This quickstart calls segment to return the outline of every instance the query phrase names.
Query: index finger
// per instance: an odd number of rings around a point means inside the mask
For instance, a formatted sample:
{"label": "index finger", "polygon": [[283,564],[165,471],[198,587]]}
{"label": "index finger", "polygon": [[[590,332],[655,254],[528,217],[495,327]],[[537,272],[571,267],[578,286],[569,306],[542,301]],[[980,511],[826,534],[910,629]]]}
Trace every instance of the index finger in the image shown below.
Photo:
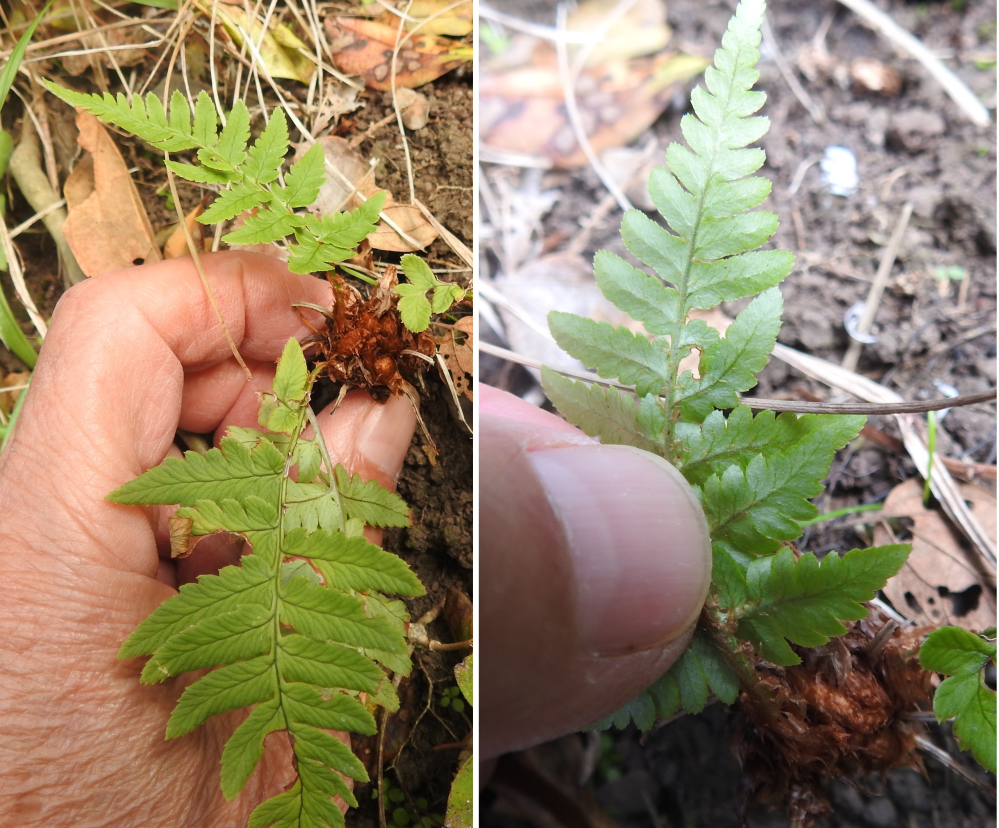
{"label": "index finger", "polygon": [[[35,372],[19,425],[4,457],[5,470],[46,468],[46,484],[55,487],[64,503],[69,497],[100,513],[107,492],[161,461],[173,440],[180,415],[185,372],[201,370],[233,358],[191,258],[176,259],[97,277],[73,287],[59,302]],[[272,257],[244,253],[221,253],[202,256],[204,270],[231,335],[245,359],[275,361],[289,338],[308,331],[291,306],[293,302],[329,303],[330,287],[314,277],[294,275]],[[226,371],[227,379],[211,392],[236,399],[246,379]]]}

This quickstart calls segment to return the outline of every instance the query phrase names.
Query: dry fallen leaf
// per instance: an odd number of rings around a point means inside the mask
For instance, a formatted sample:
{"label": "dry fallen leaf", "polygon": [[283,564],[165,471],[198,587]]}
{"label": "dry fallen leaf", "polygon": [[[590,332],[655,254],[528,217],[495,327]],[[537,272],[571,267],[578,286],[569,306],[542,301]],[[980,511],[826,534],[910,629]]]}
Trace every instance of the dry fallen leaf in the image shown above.
{"label": "dry fallen leaf", "polygon": [[[327,167],[326,180],[310,210],[316,215],[357,208],[361,203],[345,180],[349,181],[366,199],[378,191],[374,178],[374,169],[359,151],[352,147],[347,140],[338,136],[326,136],[317,141],[322,144]],[[333,167],[342,174],[343,178],[330,171],[328,167]],[[302,147],[303,152],[309,147]]]}
{"label": "dry fallen leaf", "polygon": [[389,192],[382,214],[388,216],[394,224],[416,242],[415,246],[406,240],[383,220],[379,222],[374,233],[368,236],[367,240],[371,247],[375,249],[397,252],[411,252],[424,249],[438,237],[438,232],[426,219],[419,207],[412,205],[394,203]]}
{"label": "dry fallen leaf", "polygon": [[[0,384],[0,388],[9,388],[26,384],[31,379],[31,373],[28,371],[9,373]],[[10,414],[17,402],[23,389],[13,391],[0,391],[0,409],[6,414]]]}
{"label": "dry fallen leaf", "polygon": [[[905,615],[920,625],[937,626],[951,624],[971,630],[982,630],[995,624],[996,610],[994,587],[989,585],[964,551],[961,536],[938,510],[925,508],[922,501],[923,487],[921,480],[913,478],[895,487],[884,502],[885,515],[912,518],[912,552],[902,569],[884,588],[885,595]],[[990,492],[973,484],[958,484],[962,495],[991,538],[996,538],[996,496]],[[874,543],[879,546],[892,542],[888,530],[880,525],[875,528]]]}
{"label": "dry fallen leaf", "polygon": [[[622,60],[659,53],[664,49],[672,36],[672,32],[666,21],[666,8],[662,0],[639,0],[605,32],[601,40],[592,50],[587,61],[588,65],[597,65],[610,60]],[[610,14],[614,13],[618,4],[613,0],[585,0],[567,18],[567,29],[576,32],[592,32],[599,29]]]}
{"label": "dry fallen leaf", "polygon": [[305,43],[295,36],[285,24],[272,25],[261,35],[263,27],[255,17],[249,18],[245,9],[229,5],[216,7],[217,18],[236,44],[242,47],[246,34],[250,34],[266,69],[272,78],[285,78],[295,80],[308,85],[315,71],[315,64],[297,50],[307,48]]}
{"label": "dry fallen leaf", "polygon": [[[346,74],[361,76],[367,87],[383,91],[390,89],[392,58],[398,33],[398,26],[388,26],[372,21],[342,17],[326,18],[325,24],[335,67]],[[395,87],[417,87],[432,81],[472,59],[472,48],[467,45],[426,34],[417,34],[403,39],[396,61]]]}
{"label": "dry fallen leaf", "polygon": [[[473,319],[470,315],[459,319],[440,345],[438,351],[444,359],[453,381],[456,391],[460,394],[464,394],[469,400],[473,400],[473,378],[474,364]],[[463,335],[463,341],[457,341],[455,337],[456,331]]]}
{"label": "dry fallen leaf", "polygon": [[[563,87],[555,61],[554,50],[546,46],[536,50],[533,66],[487,75],[481,83],[479,93],[482,143],[492,150],[545,157],[557,168],[574,168],[588,163],[566,114]],[[610,62],[585,69],[576,85],[576,97],[586,134],[595,152],[630,143],[656,120],[682,84],[703,70],[707,63],[702,57],[666,53],[652,57]]]}
{"label": "dry fallen leaf", "polygon": [[420,130],[429,123],[430,103],[426,96],[410,88],[401,88],[396,90],[396,97],[404,126],[410,130]]}
{"label": "dry fallen leaf", "polygon": [[[163,249],[163,259],[169,259],[189,255],[189,251],[186,234],[181,226],[177,226],[166,242]],[[204,226],[195,220],[203,211],[203,206],[199,203],[185,218],[185,223],[194,240],[196,246],[200,248],[204,247]]]}
{"label": "dry fallen leaf", "polygon": [[79,109],[76,121],[79,131],[78,144],[87,151],[77,163],[64,185],[68,216],[63,228],[64,235],[82,269],[88,277],[144,263],[160,261],[161,257],[148,217],[121,154],[107,131],[93,115]]}
{"label": "dry fallen leaf", "polygon": [[[404,27],[407,32],[418,28],[420,33],[431,35],[445,35],[455,37],[463,37],[471,33],[473,28],[472,17],[472,0],[455,5],[449,0],[414,0],[408,7]],[[384,25],[398,28],[399,16],[386,10],[375,16],[374,20]],[[373,3],[368,7],[374,12],[379,11],[380,5]]]}

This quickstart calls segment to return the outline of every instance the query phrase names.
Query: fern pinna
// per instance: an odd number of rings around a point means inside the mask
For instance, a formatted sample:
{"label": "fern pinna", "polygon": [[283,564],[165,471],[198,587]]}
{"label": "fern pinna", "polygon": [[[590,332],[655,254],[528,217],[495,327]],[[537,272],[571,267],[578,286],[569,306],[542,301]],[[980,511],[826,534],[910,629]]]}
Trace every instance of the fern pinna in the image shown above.
{"label": "fern pinna", "polygon": [[175,90],[167,110],[153,93],[127,101],[126,96],[87,94],[69,90],[45,79],[45,86],[57,97],[139,137],[166,153],[197,150],[198,166],[167,159],[166,164],[173,173],[191,181],[222,188],[217,198],[197,220],[204,225],[216,224],[255,210],[239,227],[221,238],[228,244],[267,244],[293,235],[296,241],[288,245],[288,267],[292,272],[306,274],[325,270],[354,256],[357,245],[373,232],[386,195],[379,191],[354,211],[320,216],[294,211],[313,205],[325,180],[323,147],[315,143],[282,177],[281,168],[290,147],[287,122],[282,110],[275,108],[262,132],[250,147],[250,114],[245,104],[237,99],[220,134],[217,128],[218,115],[210,97],[203,90],[195,102],[193,124],[189,105],[183,95]]}
{"label": "fern pinna", "polygon": [[150,656],[141,675],[142,683],[156,683],[190,670],[219,667],[185,689],[167,724],[166,738],[182,737],[214,715],[253,705],[253,710],[227,741],[221,759],[221,787],[227,800],[238,795],[263,754],[265,735],[285,729],[291,737],[298,776],[293,787],[256,807],[249,820],[250,828],[322,828],[345,824],[334,796],[357,806],[344,777],[367,782],[365,767],[329,730],[374,734],[373,708],[377,703],[396,710],[399,702],[384,668],[407,675],[411,668],[405,632],[406,608],[381,593],[415,596],[425,594],[417,578],[402,560],[365,540],[362,526],[403,526],[409,523],[408,509],[399,497],[331,465],[320,434],[304,438],[311,387],[319,368],[310,373],[298,342],[289,340],[278,366],[272,394],[265,395],[258,418],[264,430],[233,427],[217,449],[169,459],[111,493],[108,498],[120,504],[179,504],[173,534],[199,536],[223,531],[242,535],[253,548],[240,562],[184,586],[147,618],[121,647],[119,658]]}
{"label": "fern pinna", "polygon": [[[713,575],[707,603],[690,646],[672,668],[641,695],[594,727],[624,726],[633,720],[642,730],[680,710],[700,712],[712,694],[729,705],[739,698],[759,731],[760,754],[787,758],[773,775],[802,820],[821,812],[821,776],[863,767],[869,744],[844,737],[842,752],[810,760],[793,743],[795,736],[771,736],[808,706],[794,707],[788,677],[803,658],[793,647],[820,648],[848,631],[844,624],[867,617],[867,602],[906,561],[908,546],[894,545],[829,555],[820,561],[810,553],[801,555],[790,545],[817,511],[809,500],[819,494],[836,450],[857,436],[865,420],[860,416],[754,413],[737,396],[753,387],[774,346],[781,325],[782,297],[776,285],[792,270],[793,255],[779,250],[759,250],[777,230],[776,215],[756,209],[770,193],[770,181],[753,175],[765,161],[764,151],[750,146],[768,132],[769,120],[756,114],[766,97],[754,90],[764,0],[742,0],[700,88],[691,94],[694,113],[683,116],[681,127],[689,148],[673,142],[666,151],[666,166],[653,171],[648,189],[669,230],[635,209],[625,215],[620,232],[629,251],[657,273],[651,276],[604,250],[595,256],[595,278],[606,298],[644,325],[647,335],[558,311],[549,315],[551,333],[564,350],[603,377],[634,386],[636,395],[569,379],[545,367],[541,380],[551,401],[574,424],[605,442],[633,445],[665,457],[681,471],[702,501],[712,537]],[[722,335],[690,313],[753,296]],[[893,655],[918,675],[914,651],[894,648]],[[681,360],[697,350],[697,373],[681,369]],[[912,736],[898,738],[910,747],[909,756],[894,757],[896,764],[911,761]],[[886,714],[884,728],[905,729],[892,714]],[[801,721],[801,734],[815,723]]]}

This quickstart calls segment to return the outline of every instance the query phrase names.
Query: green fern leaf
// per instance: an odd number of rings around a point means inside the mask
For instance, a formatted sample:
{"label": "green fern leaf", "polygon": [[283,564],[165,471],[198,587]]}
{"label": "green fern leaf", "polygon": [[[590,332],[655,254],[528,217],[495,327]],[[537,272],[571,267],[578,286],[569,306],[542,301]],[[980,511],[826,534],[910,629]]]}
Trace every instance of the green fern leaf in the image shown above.
{"label": "green fern leaf", "polygon": [[280,209],[264,208],[257,211],[256,215],[250,216],[236,230],[225,235],[222,240],[228,244],[264,244],[280,240],[292,234],[304,224],[304,217]]}
{"label": "green fern leaf", "polygon": [[[317,447],[298,449],[313,379],[297,341],[288,342],[276,371],[273,389],[261,404],[269,425],[279,418],[287,430],[281,435],[240,428],[204,456],[189,452],[183,460],[172,458],[113,492],[110,498],[124,504],[182,504],[177,515],[191,519],[194,536],[223,531],[241,534],[254,549],[240,563],[186,585],[149,616],[122,646],[119,658],[149,655],[140,681],[159,682],[188,671],[215,668],[185,689],[167,724],[167,738],[181,738],[215,715],[256,705],[223,749],[221,785],[227,799],[237,796],[263,755],[265,735],[278,729],[290,732],[299,779],[293,788],[256,808],[250,824],[266,824],[273,813],[295,825],[343,825],[334,797],[357,804],[341,775],[367,781],[364,767],[345,745],[325,731],[340,728],[368,734],[376,731],[370,712],[353,695],[367,692],[370,702],[399,705],[380,662],[400,671],[411,670],[403,620],[377,589],[393,590],[406,595],[423,595],[423,587],[403,561],[361,538],[342,533],[336,491],[323,482],[343,478],[375,511],[398,512],[401,502],[393,495],[378,496],[376,485],[320,469]],[[315,497],[316,489],[334,506],[333,532],[292,528],[294,497]],[[320,482],[297,483],[288,477],[296,462],[307,464]],[[238,121],[227,141],[238,148],[242,133]]]}
{"label": "green fern leaf", "polygon": [[691,713],[698,713],[703,710],[711,693],[726,704],[734,704],[739,692],[738,677],[715,646],[703,632],[697,631],[690,644],[670,670],[637,697],[594,726],[592,729],[623,728],[633,721],[641,731],[648,731],[657,719],[667,719],[681,708]]}
{"label": "green fern leaf", "polygon": [[289,145],[289,138],[286,119],[282,109],[278,108],[274,110],[267,125],[248,152],[247,159],[241,166],[241,172],[245,178],[262,186],[266,185],[278,178],[278,173],[288,151]]}
{"label": "green fern leaf", "polygon": [[864,618],[868,610],[860,603],[870,600],[903,565],[909,554],[909,545],[892,545],[851,551],[842,556],[832,553],[819,562],[811,552],[796,561],[790,549],[785,548],[775,555],[755,560],[749,565],[747,576],[749,607],[739,613],[740,620],[737,635],[755,645],[763,658],[783,667],[801,663],[784,639],[806,647],[815,647],[827,643],[830,637],[841,635],[847,631],[841,622]]}
{"label": "green fern leaf", "polygon": [[643,336],[637,335],[627,329],[561,312],[551,312],[548,317],[549,325],[555,340],[563,350],[605,378],[617,378],[623,383],[635,386],[639,396],[658,393],[669,384],[669,370],[667,354]]}
{"label": "green fern leaf", "polygon": [[[237,100],[227,118],[218,140],[217,153],[234,167],[238,167],[247,158],[246,149],[250,135],[250,118],[248,109],[242,100]],[[212,112],[214,118],[214,106]]]}
{"label": "green fern leaf", "polygon": [[921,647],[919,655],[922,668],[949,676],[938,687],[934,696],[934,712],[939,723],[954,717],[953,730],[962,750],[970,750],[978,763],[991,772],[996,773],[997,693],[987,685],[986,668],[991,663],[994,667],[996,658],[995,627],[979,636],[958,627],[948,626],[932,632]]}
{"label": "green fern leaf", "polygon": [[218,115],[211,99],[205,91],[201,91],[195,103],[194,121],[192,131],[192,136],[197,146],[203,150],[212,151],[218,142],[217,126],[218,122]]}
{"label": "green fern leaf", "polygon": [[407,527],[411,525],[408,507],[400,497],[380,487],[376,481],[362,481],[360,475],[351,475],[339,464],[336,468],[336,479],[342,505],[347,519],[357,518],[367,525],[379,527]]}
{"label": "green fern leaf", "polygon": [[408,596],[418,596],[424,594],[423,588],[407,566],[395,556],[385,552],[362,537],[350,538],[341,533],[328,533],[320,529],[310,534],[300,529],[291,532],[286,536],[285,547],[287,554],[310,559],[323,576],[327,585],[341,590],[364,591],[373,589]]}
{"label": "green fern leaf", "polygon": [[793,540],[800,535],[800,522],[814,517],[818,512],[809,500],[822,492],[821,480],[827,475],[834,453],[857,435],[864,422],[863,416],[838,416],[829,420],[820,431],[813,432],[809,438],[767,455],[754,454],[744,468],[737,464],[730,465],[720,474],[712,474],[702,486],[704,506],[713,540],[729,543],[733,548],[757,554],[773,553],[779,545],[778,541]]}
{"label": "green fern leaf", "polygon": [[[809,440],[815,435],[827,434],[826,442],[834,436],[826,430],[844,433],[834,437],[834,442],[851,439],[862,424],[859,418],[844,419],[836,415],[807,415],[799,416],[789,412],[776,416],[770,411],[762,411],[754,416],[748,407],[738,406],[727,418],[719,411],[711,412],[701,425],[679,423],[676,430],[683,444],[680,460],[684,475],[692,484],[700,485],[712,474],[721,474],[732,464],[745,468],[753,457],[762,453],[786,452],[794,445]],[[821,469],[821,463],[817,468],[817,474]]]}
{"label": "green fern leaf", "polygon": [[[647,335],[562,313],[549,314],[549,326],[558,345],[601,376],[635,386],[638,402],[615,391],[568,380],[545,368],[542,377],[546,393],[568,420],[604,442],[631,445],[662,455],[676,466],[699,494],[710,527],[714,567],[709,599],[699,630],[674,667],[643,693],[596,726],[623,726],[633,721],[642,729],[680,709],[700,711],[712,691],[727,703],[738,697],[740,680],[755,668],[731,631],[756,644],[762,657],[784,665],[798,662],[786,640],[812,647],[846,631],[840,622],[861,617],[863,602],[903,563],[905,547],[864,550],[827,558],[820,568],[809,554],[795,564],[783,544],[801,535],[801,523],[818,513],[809,499],[820,493],[835,452],[858,434],[865,418],[763,413],[754,416],[738,396],[752,388],[776,343],[783,301],[776,286],[791,270],[794,257],[783,251],[759,250],[777,230],[777,216],[757,209],[771,192],[770,182],[753,175],[765,162],[763,150],[750,146],[768,131],[768,119],[756,116],[766,97],[754,89],[765,6],[764,0],[742,0],[701,86],[691,92],[693,111],[680,121],[687,147],[673,142],[666,151],[666,166],[651,173],[648,190],[664,225],[633,209],[622,220],[621,235],[627,250],[652,272],[641,270],[603,250],[594,257],[596,283],[609,301],[643,325]],[[721,336],[691,312],[756,295]],[[697,350],[698,369],[679,374],[680,361]],[[742,690],[759,692],[750,682]]]}
{"label": "green fern leaf", "polygon": [[548,397],[560,412],[572,423],[591,436],[600,437],[604,444],[631,445],[655,453],[660,447],[658,443],[664,424],[662,412],[655,398],[651,395],[638,400],[621,393],[617,389],[601,387],[567,379],[547,367],[543,367],[541,373],[542,385]]}
{"label": "green fern leaf", "polygon": [[[779,332],[782,298],[778,290],[773,288],[756,297],[728,328],[724,336],[703,348],[700,360],[700,379],[695,380],[686,372],[680,379],[676,396],[683,416],[690,421],[699,421],[716,408],[730,408],[738,405],[738,394],[757,385],[755,375],[765,367]],[[704,342],[703,334],[698,340]]]}
{"label": "green fern leaf", "polygon": [[232,171],[219,170],[208,167],[201,167],[167,160],[165,165],[181,178],[198,183],[211,184],[226,184],[238,180],[238,174]]}
{"label": "green fern leaf", "polygon": [[222,191],[212,204],[198,217],[198,221],[203,224],[213,224],[234,218],[243,212],[260,206],[271,200],[272,196],[269,192],[260,190],[251,184],[239,183],[226,190]]}
{"label": "green fern leaf", "polygon": [[317,143],[312,146],[299,161],[293,164],[285,178],[285,187],[275,191],[278,198],[289,208],[310,206],[316,199],[325,180],[324,168],[325,158],[322,145]]}
{"label": "green fern leaf", "polygon": [[[171,101],[171,115],[168,122],[160,100],[150,92],[144,104],[142,97],[134,96],[131,107],[123,94],[114,97],[107,93],[101,95],[79,93],[59,86],[46,78],[43,83],[53,94],[72,106],[84,109],[104,121],[117,125],[162,150],[174,152],[195,148],[199,145],[188,127],[190,114],[186,100],[177,92]],[[186,122],[184,115],[176,112],[181,106],[186,114]]]}

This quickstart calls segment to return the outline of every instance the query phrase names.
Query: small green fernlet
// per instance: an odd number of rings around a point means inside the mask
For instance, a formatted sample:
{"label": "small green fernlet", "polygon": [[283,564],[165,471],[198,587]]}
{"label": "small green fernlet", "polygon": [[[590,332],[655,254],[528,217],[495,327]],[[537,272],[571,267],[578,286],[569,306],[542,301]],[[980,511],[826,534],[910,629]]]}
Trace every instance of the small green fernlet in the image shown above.
{"label": "small green fernlet", "polygon": [[[657,273],[653,277],[605,250],[595,256],[595,278],[606,298],[642,324],[649,336],[562,312],[549,314],[550,331],[562,349],[602,376],[635,387],[636,396],[566,378],[548,367],[542,370],[542,383],[553,404],[574,424],[605,442],[636,446],[666,458],[681,471],[702,502],[712,536],[713,572],[709,596],[692,642],[674,666],[642,694],[594,727],[624,726],[633,720],[642,730],[680,710],[700,713],[711,694],[731,705],[745,691],[767,704],[770,690],[761,686],[754,664],[761,659],[779,667],[802,663],[790,644],[815,648],[848,631],[844,624],[867,615],[864,605],[907,560],[908,545],[892,545],[827,555],[820,563],[811,552],[797,557],[788,544],[801,536],[801,524],[818,514],[810,500],[820,493],[835,452],[857,436],[865,421],[862,416],[757,413],[740,404],[739,394],[752,388],[775,345],[781,322],[782,298],[777,285],[792,269],[792,253],[760,249],[777,230],[777,215],[756,209],[770,193],[770,181],[753,175],[765,161],[764,151],[750,146],[767,132],[770,120],[755,114],[765,102],[765,93],[754,91],[764,0],[742,0],[700,87],[691,92],[694,114],[686,114],[680,124],[689,148],[673,142],[666,151],[666,166],[652,172],[648,189],[669,230],[635,209],[625,214],[620,232],[628,250]],[[728,301],[754,297],[722,335],[689,313]],[[694,350],[700,352],[697,373],[680,370],[681,361]],[[994,769],[995,693],[990,691],[992,759]],[[966,726],[957,733],[965,748],[979,737]]]}
{"label": "small green fernlet", "polygon": [[[409,620],[404,604],[382,593],[419,597],[425,590],[405,562],[364,539],[363,526],[409,526],[408,508],[399,497],[332,464],[309,407],[309,395],[319,369],[309,371],[299,343],[291,339],[279,362],[272,393],[265,396],[258,419],[263,430],[231,427],[218,448],[170,459],[110,493],[109,500],[128,505],[181,504],[174,521],[194,538],[218,532],[241,534],[253,548],[240,563],[186,585],[151,614],[122,645],[118,658],[150,657],[141,674],[141,683],[157,683],[190,670],[219,667],[185,689],[167,724],[166,738],[182,737],[214,715],[253,705],[253,710],[227,741],[221,759],[221,787],[226,799],[236,798],[263,754],[266,734],[283,729],[291,735],[298,779],[292,788],[257,806],[249,819],[250,828],[336,828],[345,822],[334,796],[358,804],[343,778],[369,781],[363,764],[329,730],[368,734],[377,732],[371,710],[377,705],[398,710],[398,698],[385,670],[408,675],[411,669],[404,626]],[[313,422],[314,437],[302,437],[307,421]]]}

